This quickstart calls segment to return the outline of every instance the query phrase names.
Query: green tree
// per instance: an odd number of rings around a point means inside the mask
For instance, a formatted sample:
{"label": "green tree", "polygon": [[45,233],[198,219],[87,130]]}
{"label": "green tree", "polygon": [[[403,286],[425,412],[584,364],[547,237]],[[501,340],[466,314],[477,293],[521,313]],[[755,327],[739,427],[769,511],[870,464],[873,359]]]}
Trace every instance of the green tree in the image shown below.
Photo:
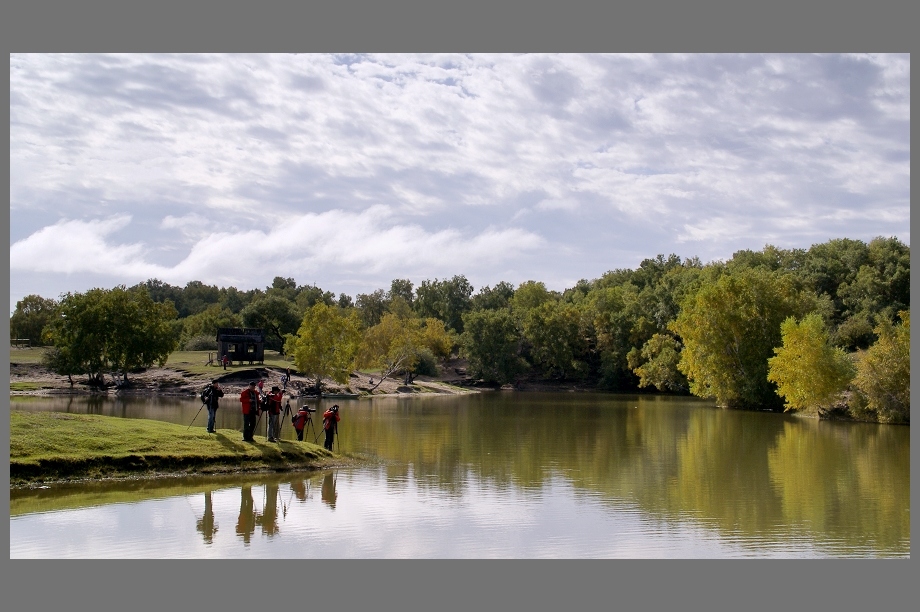
{"label": "green tree", "polygon": [[269,346],[277,350],[283,355],[285,354],[285,336],[296,331],[300,322],[300,315],[295,304],[289,300],[277,295],[268,295],[256,299],[242,310],[241,315],[243,323],[247,327],[264,329],[275,338],[270,342],[265,342]]}
{"label": "green tree", "polygon": [[384,379],[401,370],[411,370],[415,365],[419,357],[421,321],[414,318],[403,318],[391,313],[384,313],[379,323],[366,330],[357,358],[357,366],[363,368],[377,368],[381,370],[378,386]]}
{"label": "green tree", "polygon": [[155,363],[164,365],[168,357],[176,348],[176,342],[170,323],[177,315],[176,309],[169,303],[156,303],[143,290],[127,290],[122,285],[107,292],[105,298],[106,322],[108,326],[106,349],[106,357],[112,368],[123,372],[123,381],[128,382],[128,372],[135,369],[145,368]]}
{"label": "green tree", "polygon": [[17,302],[16,307],[10,318],[10,338],[29,339],[32,346],[44,346],[43,330],[53,319],[58,304],[55,300],[43,298],[38,295],[28,295]]}
{"label": "green tree", "polygon": [[82,294],[69,293],[62,298],[55,318],[48,326],[49,335],[57,350],[51,362],[57,372],[68,375],[84,373],[89,375],[91,384],[102,386],[104,373],[110,370],[120,370],[126,383],[130,369],[148,367],[155,363],[164,364],[169,355],[176,347],[176,340],[170,325],[177,313],[171,302],[159,303],[153,301],[146,290],[138,287],[129,289],[120,286],[111,290],[93,289]]}
{"label": "green tree", "polygon": [[338,302],[333,292],[329,291],[325,291],[315,285],[310,286],[304,286],[299,288],[295,301],[297,305],[299,312],[302,313],[311,308],[317,303],[321,302],[327,305],[332,306],[336,305]]}
{"label": "green tree", "polygon": [[360,317],[363,324],[366,328],[370,328],[380,323],[381,320],[388,310],[389,306],[389,301],[386,293],[381,288],[369,294],[359,294],[357,295],[355,304],[360,313]]}
{"label": "green tree", "polygon": [[686,377],[679,371],[678,366],[681,348],[680,342],[670,334],[655,334],[640,348],[633,348],[627,355],[629,366],[639,378],[639,387],[655,386],[659,391],[684,393],[688,391],[689,387]]}
{"label": "green tree", "polygon": [[464,330],[460,337],[461,350],[464,357],[468,359],[470,373],[473,377],[483,379],[487,382],[502,384],[510,382],[527,368],[527,364],[520,355],[522,337],[515,318],[509,309],[485,310],[464,313]]}
{"label": "green tree", "polygon": [[398,297],[401,298],[411,307],[414,301],[413,284],[409,279],[395,279],[391,281],[391,286],[390,290],[387,294],[387,300],[391,301]]}
{"label": "green tree", "polygon": [[433,317],[444,321],[447,328],[459,333],[463,332],[463,314],[471,309],[471,297],[473,288],[462,274],[447,280],[423,281],[417,289],[414,306],[419,316],[426,318]]}
{"label": "green tree", "polygon": [[183,328],[179,344],[183,346],[193,338],[202,337],[208,337],[216,343],[217,329],[222,328],[236,328],[243,327],[243,320],[241,316],[218,304],[213,304],[203,311],[182,319]]}
{"label": "green tree", "polygon": [[443,358],[449,355],[452,341],[441,320],[430,318],[425,321],[412,317],[401,317],[392,313],[386,313],[378,324],[365,332],[361,348],[358,354],[358,367],[380,368],[381,372],[381,380],[397,372],[405,372],[405,384],[411,384],[418,367],[425,355]]}
{"label": "green tree", "polygon": [[316,389],[320,391],[323,378],[331,378],[337,382],[344,384],[348,382],[349,376],[354,369],[356,356],[362,339],[361,325],[356,311],[344,313],[336,307],[320,302],[307,311],[296,334],[288,337],[285,346],[287,353],[291,355],[298,370],[316,381]]}
{"label": "green tree", "polygon": [[879,339],[856,361],[857,373],[853,384],[867,400],[868,408],[876,413],[880,421],[895,423],[910,423],[910,314],[907,310],[898,312],[902,322],[898,324],[891,324],[885,319],[874,329]]}
{"label": "green tree", "polygon": [[513,285],[505,281],[502,281],[496,284],[494,288],[487,286],[482,287],[478,293],[471,298],[471,310],[494,310],[508,307],[515,292]]}
{"label": "green tree", "polygon": [[679,316],[669,327],[679,335],[684,346],[678,368],[689,380],[691,393],[698,396],[715,398],[718,403],[725,406],[779,408],[781,404],[774,385],[767,380],[767,362],[773,353],[773,348],[781,344],[780,324],[789,316],[799,316],[814,309],[815,299],[803,291],[792,276],[758,267],[737,269],[719,274],[717,268],[696,293],[685,299]]}
{"label": "green tree", "polygon": [[787,410],[815,411],[821,413],[831,408],[834,402],[846,388],[855,373],[851,360],[841,348],[832,346],[829,342],[829,335],[822,318],[816,311],[807,315],[798,323],[794,317],[787,318],[781,325],[782,346],[774,348],[775,356],[769,359],[767,379],[777,384],[777,391],[785,400]]}
{"label": "green tree", "polygon": [[581,309],[575,305],[552,301],[547,301],[528,311],[523,324],[523,333],[531,348],[531,356],[535,364],[541,367],[547,376],[563,379],[584,379],[588,373],[588,363],[587,356],[589,345],[589,325]]}

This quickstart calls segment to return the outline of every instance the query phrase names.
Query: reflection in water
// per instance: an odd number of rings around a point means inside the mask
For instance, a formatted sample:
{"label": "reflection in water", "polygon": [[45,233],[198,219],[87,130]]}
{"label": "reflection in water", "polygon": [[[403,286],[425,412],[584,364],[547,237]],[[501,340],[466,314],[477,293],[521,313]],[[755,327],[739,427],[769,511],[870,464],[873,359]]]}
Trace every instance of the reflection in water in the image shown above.
{"label": "reflection in water", "polygon": [[241,497],[239,515],[236,527],[236,534],[240,536],[247,545],[251,542],[251,536],[255,533],[256,516],[254,508],[254,502],[250,485],[244,485],[241,489]]}
{"label": "reflection in water", "polygon": [[207,490],[204,494],[204,502],[205,504],[203,517],[197,521],[196,526],[199,532],[201,532],[206,543],[211,544],[213,541],[214,534],[218,531],[218,527],[214,519],[212,500],[212,492]]}
{"label": "reflection in water", "polygon": [[321,495],[322,501],[334,510],[337,498],[335,477],[333,472],[327,472],[323,479],[321,491]]}
{"label": "reflection in water", "polygon": [[278,532],[277,511],[277,504],[280,493],[278,483],[274,482],[266,485],[264,489],[265,496],[263,504],[263,510],[261,514],[256,517],[256,523],[260,525],[262,534],[269,536],[273,536]]}

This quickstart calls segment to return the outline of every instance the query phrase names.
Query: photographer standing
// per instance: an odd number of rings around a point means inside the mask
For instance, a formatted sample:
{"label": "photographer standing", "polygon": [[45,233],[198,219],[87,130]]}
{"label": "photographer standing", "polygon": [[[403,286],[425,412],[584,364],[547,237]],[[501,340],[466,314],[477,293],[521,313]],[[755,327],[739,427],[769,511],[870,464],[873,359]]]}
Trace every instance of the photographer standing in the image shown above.
{"label": "photographer standing", "polygon": [[339,408],[338,405],[334,405],[323,413],[323,424],[325,432],[324,448],[325,448],[331,452],[333,448],[334,437],[337,432],[337,424],[340,420],[338,413]]}
{"label": "photographer standing", "polygon": [[206,406],[208,411],[208,416],[207,429],[208,433],[215,433],[215,422],[216,412],[218,408],[219,398],[224,396],[224,393],[216,380],[212,380],[210,384],[203,391],[201,395],[201,399]]}
{"label": "photographer standing", "polygon": [[310,418],[310,413],[316,411],[310,409],[306,406],[301,407],[297,414],[292,416],[292,423],[295,429],[298,441],[303,441],[304,431],[307,423]]}
{"label": "photographer standing", "polygon": [[254,442],[254,433],[257,415],[259,408],[259,397],[256,388],[256,382],[252,380],[247,388],[241,392],[240,399],[244,419],[243,432],[243,441]]}
{"label": "photographer standing", "polygon": [[282,408],[282,403],[283,395],[279,387],[273,386],[270,393],[266,396],[266,404],[269,415],[268,418],[268,433],[267,438],[269,442],[279,442],[280,428],[280,416]]}

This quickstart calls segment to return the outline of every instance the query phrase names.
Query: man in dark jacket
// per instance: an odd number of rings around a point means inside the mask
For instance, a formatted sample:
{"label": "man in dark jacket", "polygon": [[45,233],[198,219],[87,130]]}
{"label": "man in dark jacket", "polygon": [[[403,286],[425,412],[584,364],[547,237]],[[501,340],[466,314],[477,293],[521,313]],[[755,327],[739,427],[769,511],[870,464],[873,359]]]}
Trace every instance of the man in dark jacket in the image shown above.
{"label": "man in dark jacket", "polygon": [[224,396],[224,393],[216,380],[212,380],[209,386],[205,388],[202,394],[202,399],[208,410],[207,432],[211,433],[215,433],[215,422],[216,412],[218,408],[219,398]]}

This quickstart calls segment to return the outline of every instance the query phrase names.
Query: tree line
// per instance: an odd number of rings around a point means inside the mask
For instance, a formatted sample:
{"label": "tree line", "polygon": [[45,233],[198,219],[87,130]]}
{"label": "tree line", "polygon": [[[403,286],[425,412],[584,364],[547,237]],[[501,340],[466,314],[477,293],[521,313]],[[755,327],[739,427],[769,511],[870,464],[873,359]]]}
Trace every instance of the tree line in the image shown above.
{"label": "tree line", "polygon": [[[354,367],[379,369],[384,375],[403,375],[408,384],[419,373],[435,373],[438,362],[457,354],[469,360],[468,374],[496,386],[535,376],[613,391],[649,389],[714,398],[721,406],[826,413],[843,412],[861,419],[909,423],[909,247],[895,238],[878,237],[868,242],[839,238],[804,249],[763,248],[736,252],[730,260],[706,263],[673,255],[644,259],[636,269],[615,269],[594,280],[582,280],[561,292],[548,289],[543,282],[500,283],[475,290],[464,276],[422,281],[417,287],[408,279],[394,279],[389,288],[351,297],[276,276],[269,288],[244,291],[192,282],[181,288],[153,279],[132,287],[63,295],[58,301],[27,295],[11,315],[11,338],[36,338],[55,347],[56,370],[69,374],[115,366],[124,372],[162,360],[174,349],[201,350],[215,348],[218,327],[258,327],[266,330],[266,347],[290,356],[300,372],[345,380]],[[138,331],[147,320],[145,348],[114,349],[130,342],[113,334],[129,319]],[[111,346],[103,356],[74,358],[76,346]],[[131,294],[141,310],[129,314],[115,305]],[[103,312],[111,301],[109,319],[76,314],[84,311]],[[92,340],[77,340],[73,329],[93,330]]]}

